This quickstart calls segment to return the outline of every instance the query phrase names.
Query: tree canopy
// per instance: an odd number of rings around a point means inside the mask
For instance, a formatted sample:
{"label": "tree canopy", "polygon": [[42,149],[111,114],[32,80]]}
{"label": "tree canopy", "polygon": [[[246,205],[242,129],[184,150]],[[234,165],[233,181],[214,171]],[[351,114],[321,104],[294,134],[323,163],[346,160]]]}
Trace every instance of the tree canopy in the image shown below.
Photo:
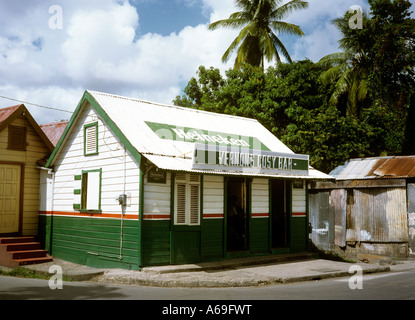
{"label": "tree canopy", "polygon": [[283,142],[295,152],[310,155],[310,164],[327,173],[350,158],[374,156],[415,154],[415,94],[414,90],[415,46],[415,20],[410,17],[410,2],[405,0],[370,0],[371,13],[364,17],[363,29],[351,29],[348,25],[350,12],[333,21],[344,37],[339,41],[344,51],[328,55],[316,63],[307,59],[288,63],[278,63],[265,71],[259,66],[247,64],[226,71],[224,76],[214,67],[199,67],[197,75],[190,80],[183,93],[172,102],[177,105],[257,119]]}

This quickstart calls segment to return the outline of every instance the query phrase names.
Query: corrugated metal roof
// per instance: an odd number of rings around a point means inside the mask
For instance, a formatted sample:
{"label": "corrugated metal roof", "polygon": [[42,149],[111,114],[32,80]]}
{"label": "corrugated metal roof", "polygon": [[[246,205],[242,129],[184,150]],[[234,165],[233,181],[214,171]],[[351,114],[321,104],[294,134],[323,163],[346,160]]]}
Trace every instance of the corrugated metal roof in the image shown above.
{"label": "corrugated metal roof", "polygon": [[0,132],[3,130],[19,116],[24,116],[39,136],[51,151],[53,150],[54,146],[44,132],[43,132],[38,124],[27,109],[24,104],[19,104],[21,105],[17,105],[0,109]]}
{"label": "corrugated metal roof", "polygon": [[[155,134],[154,127],[150,128],[149,123],[157,124],[170,125],[176,128],[196,128],[205,132],[220,132],[231,135],[250,137],[259,141],[271,151],[288,154],[295,154],[291,150],[256,120],[252,119],[203,111],[194,109],[154,103],[136,99],[93,91],[87,91],[122,132],[135,149],[158,167],[162,169],[171,170],[197,172],[192,167],[192,158],[196,142],[182,141],[171,139],[161,139],[159,133]],[[323,179],[333,179],[329,176],[310,167],[309,175],[302,178]],[[215,171],[207,170],[205,172],[221,174],[233,174],[225,171]],[[251,176],[256,175],[265,176],[266,174],[251,174]],[[242,175],[236,172],[234,174]]]}
{"label": "corrugated metal roof", "polygon": [[123,132],[128,139],[136,148],[140,153],[144,153],[175,156],[181,156],[185,154],[192,154],[194,147],[194,143],[182,141],[161,140],[144,121],[173,125],[179,127],[191,127],[214,132],[225,132],[231,134],[248,136],[257,138],[273,151],[293,154],[293,152],[271,133],[256,120],[251,119],[209,112],[188,108],[153,103],[131,98],[124,97],[98,92],[88,91]]}
{"label": "corrugated metal roof", "polygon": [[343,165],[333,170],[330,175],[335,177],[338,180],[371,179],[392,178],[406,178],[415,177],[415,156],[393,156],[391,157],[380,157],[372,158],[352,159],[348,161]]}
{"label": "corrugated metal roof", "polygon": [[0,109],[0,123],[6,120],[18,109],[23,105],[15,105],[17,106],[13,106]]}
{"label": "corrugated metal roof", "polygon": [[64,121],[60,122],[52,123],[48,124],[44,124],[40,125],[40,127],[47,136],[54,146],[56,146],[66,127],[68,123],[68,121]]}

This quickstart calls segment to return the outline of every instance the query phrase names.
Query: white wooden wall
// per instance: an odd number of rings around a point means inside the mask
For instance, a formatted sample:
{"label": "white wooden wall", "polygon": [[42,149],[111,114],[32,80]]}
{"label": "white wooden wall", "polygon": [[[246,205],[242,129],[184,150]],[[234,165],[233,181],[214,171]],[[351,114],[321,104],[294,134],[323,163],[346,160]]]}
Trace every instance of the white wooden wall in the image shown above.
{"label": "white wooden wall", "polygon": [[147,179],[147,174],[144,178],[144,210],[143,214],[145,219],[170,220],[171,189],[171,173],[167,171],[166,178],[166,184],[153,183],[149,183]]}
{"label": "white wooden wall", "polygon": [[[64,146],[58,156],[55,162],[55,175],[53,199],[53,210],[56,212],[77,212],[73,208],[74,203],[79,204],[81,195],[74,195],[74,189],[81,189],[81,181],[75,181],[74,176],[82,174],[82,170],[87,170],[102,169],[101,192],[101,207],[102,213],[111,214],[120,214],[122,210],[116,198],[124,192],[124,180],[125,182],[125,191],[131,195],[129,199],[125,214],[128,215],[138,215],[139,209],[139,195],[140,171],[138,165],[128,151],[125,153],[124,147],[107,126],[103,122],[91,107],[87,106],[79,116]],[[84,156],[84,150],[83,125],[98,121],[98,155],[88,156]]]}
{"label": "white wooden wall", "polygon": [[251,185],[252,191],[252,213],[251,213],[253,217],[269,217],[269,179],[254,178]]}
{"label": "white wooden wall", "polygon": [[224,176],[205,175],[203,178],[203,218],[223,218],[224,212]]}
{"label": "white wooden wall", "polygon": [[303,181],[303,187],[301,188],[296,188],[292,187],[292,212],[294,216],[306,216],[307,209],[306,192],[306,183],[307,182]]}

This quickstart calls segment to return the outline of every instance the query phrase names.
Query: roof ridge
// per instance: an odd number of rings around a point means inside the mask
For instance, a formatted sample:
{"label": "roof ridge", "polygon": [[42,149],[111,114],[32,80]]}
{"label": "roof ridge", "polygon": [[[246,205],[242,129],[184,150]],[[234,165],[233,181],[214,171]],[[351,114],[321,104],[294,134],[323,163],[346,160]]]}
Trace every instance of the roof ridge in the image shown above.
{"label": "roof ridge", "polygon": [[215,112],[196,109],[173,105],[160,103],[156,102],[152,102],[147,100],[130,97],[113,94],[102,92],[90,90],[86,90],[93,95],[96,94],[121,99],[150,104],[169,108],[178,109],[189,112],[202,113],[204,113],[220,117],[224,117],[240,119],[247,121],[259,122],[258,120],[251,118],[220,113]]}
{"label": "roof ridge", "polygon": [[66,120],[64,121],[59,121],[48,123],[43,124],[39,124],[39,126],[47,126],[59,124],[63,124],[66,123],[66,125],[69,121],[70,120]]}

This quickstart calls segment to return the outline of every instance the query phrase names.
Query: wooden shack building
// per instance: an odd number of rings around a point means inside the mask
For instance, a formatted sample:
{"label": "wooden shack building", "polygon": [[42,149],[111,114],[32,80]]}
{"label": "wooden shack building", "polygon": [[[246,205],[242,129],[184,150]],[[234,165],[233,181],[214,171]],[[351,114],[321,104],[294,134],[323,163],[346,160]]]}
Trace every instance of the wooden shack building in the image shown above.
{"label": "wooden shack building", "polygon": [[236,257],[308,251],[308,213],[307,186],[308,182],[331,177],[310,167],[307,155],[295,154],[256,120],[143,101],[142,100],[86,90],[45,168],[49,170],[42,183],[47,197],[40,214],[46,247],[54,257],[92,266],[137,269],[147,266],[204,262]]}
{"label": "wooden shack building", "polygon": [[352,159],[332,171],[330,175],[337,179],[333,182],[317,182],[310,184],[309,196],[310,202],[310,222],[313,228],[311,239],[314,245],[321,250],[336,251],[349,257],[356,258],[370,254],[384,256],[391,258],[405,258],[415,253],[415,156],[391,156],[389,157],[381,157]]}

